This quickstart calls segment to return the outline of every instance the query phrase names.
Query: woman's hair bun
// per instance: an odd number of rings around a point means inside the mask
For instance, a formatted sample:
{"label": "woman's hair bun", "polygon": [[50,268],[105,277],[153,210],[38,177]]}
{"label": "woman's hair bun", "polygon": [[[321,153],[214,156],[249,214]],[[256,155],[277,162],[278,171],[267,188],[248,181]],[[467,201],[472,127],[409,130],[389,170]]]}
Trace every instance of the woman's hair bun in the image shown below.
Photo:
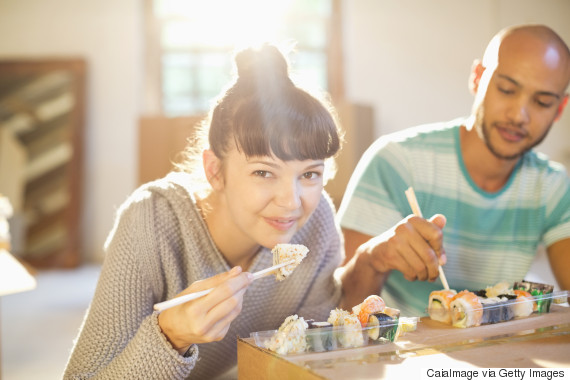
{"label": "woman's hair bun", "polygon": [[290,82],[288,74],[288,64],[285,58],[278,48],[273,45],[266,43],[256,48],[248,48],[239,52],[235,55],[235,59],[239,80],[257,80],[264,79],[272,81],[279,80],[285,80]]}

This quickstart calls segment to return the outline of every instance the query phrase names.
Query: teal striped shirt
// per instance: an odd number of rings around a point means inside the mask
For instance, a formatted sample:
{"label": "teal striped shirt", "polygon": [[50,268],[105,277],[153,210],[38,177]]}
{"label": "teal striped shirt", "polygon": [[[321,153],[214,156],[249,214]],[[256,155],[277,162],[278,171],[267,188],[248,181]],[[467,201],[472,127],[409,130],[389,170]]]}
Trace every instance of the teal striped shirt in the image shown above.
{"label": "teal striped shirt", "polygon": [[[478,290],[502,281],[521,281],[527,272],[540,244],[548,246],[557,241],[570,237],[570,181],[563,166],[548,160],[546,156],[533,151],[526,153],[518,163],[506,185],[498,192],[490,193],[482,190],[472,181],[463,163],[459,141],[459,127],[464,120],[458,119],[450,122],[425,125],[381,137],[365,152],[348,185],[338,216],[343,227],[374,236],[383,233],[412,212],[405,195],[405,190],[412,185],[424,217],[428,218],[437,213],[445,214],[447,221],[444,231],[444,246],[448,260],[444,270],[450,286],[458,291],[465,289]],[[381,294],[388,306],[400,308],[402,315],[414,316],[425,315],[430,291],[444,288],[439,280],[433,283],[420,281],[410,282],[404,279],[399,271],[392,271]]]}

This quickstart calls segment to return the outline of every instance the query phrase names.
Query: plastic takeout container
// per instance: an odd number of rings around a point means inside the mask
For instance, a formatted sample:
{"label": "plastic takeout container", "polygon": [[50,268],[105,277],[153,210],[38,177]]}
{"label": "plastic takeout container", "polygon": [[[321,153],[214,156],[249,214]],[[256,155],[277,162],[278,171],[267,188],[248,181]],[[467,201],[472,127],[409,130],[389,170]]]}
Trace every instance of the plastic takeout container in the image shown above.
{"label": "plastic takeout container", "polygon": [[343,326],[312,328],[300,332],[286,333],[282,331],[274,330],[255,332],[249,335],[254,338],[256,346],[270,350],[282,355],[297,354],[311,352],[321,352],[360,347],[371,345],[384,344],[396,341],[401,336],[407,332],[415,330],[420,319],[419,317],[401,317],[391,321],[381,321],[378,326],[357,327],[353,326]]}
{"label": "plastic takeout container", "polygon": [[[557,291],[544,294],[537,294],[530,297],[516,298],[516,296],[502,295],[490,298],[478,296],[480,307],[472,307],[468,304],[460,305],[452,303],[450,309],[444,309],[440,308],[434,309],[427,308],[426,310],[432,319],[458,327],[463,328],[510,321],[511,320],[525,318],[535,315],[545,313],[549,313],[553,303],[558,304],[567,302],[569,291]],[[476,295],[478,292],[470,292]]]}

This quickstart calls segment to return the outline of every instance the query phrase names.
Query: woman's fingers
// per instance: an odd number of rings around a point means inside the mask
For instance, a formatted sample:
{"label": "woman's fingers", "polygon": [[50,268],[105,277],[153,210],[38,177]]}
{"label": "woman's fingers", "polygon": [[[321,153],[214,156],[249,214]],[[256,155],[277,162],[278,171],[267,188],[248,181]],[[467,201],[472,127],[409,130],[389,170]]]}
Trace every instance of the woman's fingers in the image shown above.
{"label": "woman's fingers", "polygon": [[242,309],[243,299],[246,289],[244,288],[234,295],[235,296],[222,303],[217,304],[216,306],[209,310],[205,317],[205,322],[208,323],[207,334],[211,341],[217,341],[223,339],[229,328],[231,323],[240,313]]}
{"label": "woman's fingers", "polygon": [[234,303],[237,303],[238,299],[235,297],[239,297],[240,303],[244,292],[253,280],[253,274],[246,272],[239,275],[240,276],[233,277],[214,288],[212,292],[201,298],[196,300],[197,302],[204,312],[208,312],[223,303],[227,304],[226,308],[232,307]]}
{"label": "woman's fingers", "polygon": [[198,282],[194,283],[180,294],[206,289],[213,286],[213,291],[205,296],[199,298],[163,311],[159,316],[159,324],[163,332],[175,348],[186,347],[194,343],[205,343],[222,339],[228,331],[229,325],[240,313],[244,294],[248,286],[253,280],[253,275],[249,273],[242,273],[241,268],[237,267],[229,271]]}
{"label": "woman's fingers", "polygon": [[[237,279],[232,279],[234,284],[224,284],[223,289],[218,292],[214,291],[206,296],[200,301],[191,306],[192,310],[188,310],[188,320],[196,321],[193,334],[199,336],[202,342],[216,341],[222,339],[227,331],[231,322],[238,316],[241,310],[243,299],[247,286],[243,286],[239,285]],[[250,283],[247,281],[241,281],[241,283]],[[219,290],[220,286],[215,290]]]}
{"label": "woman's fingers", "polygon": [[242,273],[242,269],[239,265],[230,270],[205,279],[204,280],[196,281],[178,295],[182,295],[186,294],[200,291],[215,287],[232,278],[237,276]]}

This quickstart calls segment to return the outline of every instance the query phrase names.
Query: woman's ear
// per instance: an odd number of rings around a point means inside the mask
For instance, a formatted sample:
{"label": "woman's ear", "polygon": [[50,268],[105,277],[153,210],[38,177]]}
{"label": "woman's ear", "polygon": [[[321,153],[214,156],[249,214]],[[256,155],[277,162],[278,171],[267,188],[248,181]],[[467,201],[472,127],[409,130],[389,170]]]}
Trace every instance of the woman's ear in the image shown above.
{"label": "woman's ear", "polygon": [[210,184],[214,190],[222,190],[224,186],[222,171],[222,162],[215,154],[211,149],[204,150],[202,155],[204,170],[207,179]]}
{"label": "woman's ear", "polygon": [[469,79],[469,87],[470,91],[474,94],[476,94],[478,90],[480,81],[484,71],[485,71],[485,68],[480,60],[475,60],[472,65],[471,72]]}

